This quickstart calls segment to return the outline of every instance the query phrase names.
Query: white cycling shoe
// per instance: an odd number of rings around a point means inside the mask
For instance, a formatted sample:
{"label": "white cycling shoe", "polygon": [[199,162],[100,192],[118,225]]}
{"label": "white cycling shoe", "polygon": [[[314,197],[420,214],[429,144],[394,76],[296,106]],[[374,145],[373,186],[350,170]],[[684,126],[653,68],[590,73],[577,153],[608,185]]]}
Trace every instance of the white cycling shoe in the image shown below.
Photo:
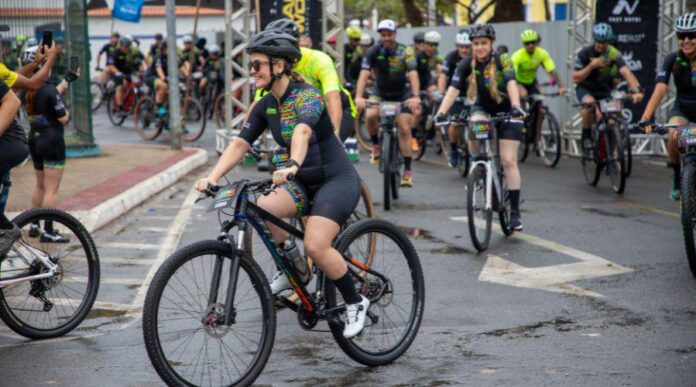
{"label": "white cycling shoe", "polygon": [[361,295],[362,301],[355,304],[348,304],[346,307],[346,321],[343,333],[344,338],[349,339],[354,337],[360,333],[364,329],[366,315],[370,302],[367,298]]}
{"label": "white cycling shoe", "polygon": [[292,289],[292,286],[289,281],[286,275],[281,271],[277,271],[273,277],[270,283],[271,292],[274,296],[280,293],[285,290]]}

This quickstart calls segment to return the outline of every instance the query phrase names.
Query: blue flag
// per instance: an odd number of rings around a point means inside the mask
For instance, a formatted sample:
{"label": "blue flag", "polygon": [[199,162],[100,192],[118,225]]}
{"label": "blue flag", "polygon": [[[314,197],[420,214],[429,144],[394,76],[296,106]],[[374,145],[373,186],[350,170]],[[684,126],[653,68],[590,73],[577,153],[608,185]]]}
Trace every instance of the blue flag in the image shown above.
{"label": "blue flag", "polygon": [[114,5],[112,12],[112,16],[115,18],[135,23],[139,23],[140,18],[144,0],[115,0]]}

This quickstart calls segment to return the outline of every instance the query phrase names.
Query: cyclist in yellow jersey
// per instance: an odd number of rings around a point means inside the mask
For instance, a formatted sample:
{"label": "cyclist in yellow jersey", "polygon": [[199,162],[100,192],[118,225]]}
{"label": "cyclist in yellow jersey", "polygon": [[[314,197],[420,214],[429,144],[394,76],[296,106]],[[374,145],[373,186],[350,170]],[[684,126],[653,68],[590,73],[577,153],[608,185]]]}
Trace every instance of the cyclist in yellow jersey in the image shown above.
{"label": "cyclist in yellow jersey", "polygon": [[[307,83],[309,83],[321,92],[326,102],[328,113],[335,130],[342,141],[352,134],[355,128],[355,119],[357,111],[350,95],[340,84],[340,80],[333,61],[329,55],[317,50],[301,47],[302,58],[293,66],[293,71],[302,76]],[[265,30],[278,30],[289,34],[299,40],[299,30],[295,22],[287,18],[281,18],[268,24]],[[259,100],[267,91],[257,88],[255,100]]]}
{"label": "cyclist in yellow jersey", "polygon": [[515,70],[516,80],[519,86],[521,99],[528,96],[528,95],[538,93],[536,78],[536,74],[539,67],[543,65],[546,72],[550,75],[554,82],[559,88],[559,93],[564,96],[568,90],[563,86],[555,65],[552,59],[547,51],[539,46],[540,38],[536,31],[529,29],[522,32],[521,39],[524,46],[515,52],[511,58]]}

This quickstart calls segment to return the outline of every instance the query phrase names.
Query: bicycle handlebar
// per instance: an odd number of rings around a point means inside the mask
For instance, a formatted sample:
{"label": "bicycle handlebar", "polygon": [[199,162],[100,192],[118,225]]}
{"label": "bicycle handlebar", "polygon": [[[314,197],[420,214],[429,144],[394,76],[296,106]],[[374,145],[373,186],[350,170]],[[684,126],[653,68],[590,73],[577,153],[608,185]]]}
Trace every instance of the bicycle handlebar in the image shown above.
{"label": "bicycle handlebar", "polygon": [[[657,133],[655,134],[663,135],[668,133],[670,129],[681,127],[686,125],[672,124],[651,124],[652,128],[652,133]],[[637,124],[629,124],[628,127],[630,133],[645,133],[643,129],[645,127]]]}

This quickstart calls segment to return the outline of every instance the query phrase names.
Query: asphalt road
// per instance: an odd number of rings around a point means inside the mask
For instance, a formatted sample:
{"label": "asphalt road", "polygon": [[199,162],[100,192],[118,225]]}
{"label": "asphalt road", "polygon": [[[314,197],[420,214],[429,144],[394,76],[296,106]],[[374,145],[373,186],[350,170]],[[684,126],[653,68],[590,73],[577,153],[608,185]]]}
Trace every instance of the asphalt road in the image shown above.
{"label": "asphalt road", "polygon": [[[414,188],[402,190],[392,212],[382,212],[380,176],[364,155],[356,166],[372,192],[380,216],[408,231],[424,266],[426,289],[425,315],[418,336],[407,353],[392,365],[370,369],[353,362],[339,349],[328,332],[307,332],[298,327],[294,313],[280,310],[273,354],[256,384],[263,385],[462,385],[679,386],[696,385],[696,281],[687,268],[679,220],[679,206],[668,199],[669,171],[662,162],[637,161],[624,196],[613,194],[605,175],[596,189],[585,184],[577,160],[564,158],[556,170],[547,169],[534,157],[522,166],[524,231],[507,238],[494,233],[488,252],[476,254],[465,224],[465,181],[433,155],[428,162],[415,163]],[[29,342],[0,325],[0,380],[2,385],[162,385],[145,352],[137,303],[144,290],[141,284],[169,250],[178,219],[185,218],[180,246],[202,239],[215,239],[218,219],[201,204],[188,213],[181,208],[194,179],[206,172],[207,166],[94,234],[101,258],[102,278],[97,304],[87,320],[77,329],[61,339]],[[115,131],[101,136],[139,143],[136,134]],[[245,167],[230,176],[237,177],[261,176],[252,167]],[[211,130],[202,140],[206,148],[214,143]]]}

